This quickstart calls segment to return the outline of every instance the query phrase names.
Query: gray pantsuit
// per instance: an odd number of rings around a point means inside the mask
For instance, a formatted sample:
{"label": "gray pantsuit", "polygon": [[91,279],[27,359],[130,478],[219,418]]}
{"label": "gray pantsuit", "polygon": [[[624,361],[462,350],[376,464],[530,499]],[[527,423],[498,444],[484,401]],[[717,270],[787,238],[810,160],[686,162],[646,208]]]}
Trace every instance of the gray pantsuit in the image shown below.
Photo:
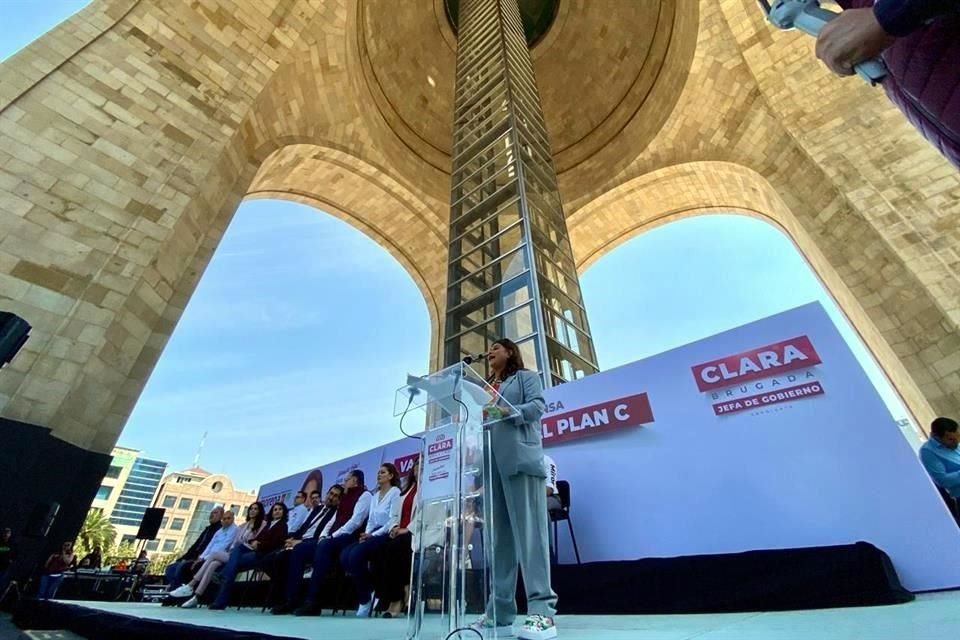
{"label": "gray pantsuit", "polygon": [[515,598],[518,566],[523,570],[529,613],[554,617],[557,598],[551,587],[548,529],[540,419],[545,407],[539,375],[522,369],[501,383],[500,395],[521,414],[491,427],[491,448],[493,475],[489,480],[490,513],[493,519],[492,535],[495,554],[495,576],[494,595],[487,608],[487,617],[496,615],[498,625],[511,624],[517,615]]}

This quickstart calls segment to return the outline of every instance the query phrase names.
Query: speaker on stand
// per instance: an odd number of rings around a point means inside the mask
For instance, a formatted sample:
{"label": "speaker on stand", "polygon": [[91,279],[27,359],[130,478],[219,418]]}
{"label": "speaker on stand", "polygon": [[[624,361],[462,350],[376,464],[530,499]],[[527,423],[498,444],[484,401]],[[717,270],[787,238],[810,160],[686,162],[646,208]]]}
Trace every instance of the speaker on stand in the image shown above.
{"label": "speaker on stand", "polygon": [[148,508],[146,509],[136,536],[137,539],[143,541],[155,539],[159,531],[165,512],[165,508]]}
{"label": "speaker on stand", "polygon": [[160,529],[165,512],[165,508],[147,508],[141,521],[136,537],[139,542],[136,549],[137,555],[137,559],[144,549],[147,541],[155,539]]}
{"label": "speaker on stand", "polygon": [[137,556],[130,565],[129,571],[132,576],[132,581],[128,583],[127,588],[117,596],[118,601],[126,593],[127,601],[131,601],[134,597],[138,590],[142,590],[143,580],[147,572],[147,566],[139,566],[139,556],[145,548],[146,541],[156,539],[165,513],[165,508],[147,508],[141,521],[136,537],[139,542],[136,548]]}
{"label": "speaker on stand", "polygon": [[22,347],[28,338],[31,326],[26,320],[12,313],[0,311],[0,368],[9,363]]}

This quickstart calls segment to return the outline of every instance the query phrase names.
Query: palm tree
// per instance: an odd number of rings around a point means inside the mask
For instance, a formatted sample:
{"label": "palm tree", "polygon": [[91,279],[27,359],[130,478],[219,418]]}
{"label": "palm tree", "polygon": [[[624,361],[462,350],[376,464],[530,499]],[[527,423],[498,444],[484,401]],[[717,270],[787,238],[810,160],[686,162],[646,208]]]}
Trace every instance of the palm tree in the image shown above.
{"label": "palm tree", "polygon": [[90,509],[87,514],[79,534],[77,544],[79,553],[86,554],[99,546],[104,554],[111,547],[116,536],[116,532],[109,520],[100,510]]}

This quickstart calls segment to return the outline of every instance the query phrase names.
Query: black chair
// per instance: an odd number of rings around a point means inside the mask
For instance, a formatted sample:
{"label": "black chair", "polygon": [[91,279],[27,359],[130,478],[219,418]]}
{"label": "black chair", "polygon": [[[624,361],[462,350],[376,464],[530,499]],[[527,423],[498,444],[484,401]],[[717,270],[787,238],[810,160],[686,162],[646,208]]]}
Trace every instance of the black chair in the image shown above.
{"label": "black chair", "polygon": [[[247,604],[249,597],[249,592],[252,591],[261,580],[261,571],[257,566],[240,572],[235,576],[234,585],[234,593],[231,601],[235,603],[238,611]],[[241,597],[236,597],[239,590]],[[240,589],[236,588],[242,586]]]}
{"label": "black chair", "polygon": [[552,551],[553,561],[558,564],[558,523],[563,520],[567,521],[570,536],[577,560],[577,564],[581,564],[578,548],[570,516],[570,485],[568,481],[558,479],[557,484],[558,494],[561,504],[561,509],[548,512],[553,526],[553,538]]}
{"label": "black chair", "polygon": [[941,487],[937,486],[937,490],[951,514],[960,527],[960,506],[958,506],[958,501],[951,494]]}
{"label": "black chair", "polygon": [[345,616],[349,610],[357,608],[357,604],[356,599],[353,595],[353,587],[352,582],[338,561],[332,571],[331,578],[328,583],[330,586],[330,595],[332,602],[332,610],[331,614],[335,616],[338,612],[342,615]]}

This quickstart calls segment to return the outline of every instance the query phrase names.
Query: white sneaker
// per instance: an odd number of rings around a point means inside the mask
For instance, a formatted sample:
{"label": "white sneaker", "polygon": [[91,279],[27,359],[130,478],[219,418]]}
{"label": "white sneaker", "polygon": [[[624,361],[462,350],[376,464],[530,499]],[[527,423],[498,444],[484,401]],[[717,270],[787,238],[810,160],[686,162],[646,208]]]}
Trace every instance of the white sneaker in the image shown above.
{"label": "white sneaker", "polygon": [[557,637],[557,629],[552,618],[540,615],[528,615],[522,625],[517,631],[516,636],[522,640],[550,640]]}
{"label": "white sneaker", "polygon": [[357,617],[369,617],[373,608],[376,604],[376,599],[372,593],[370,598],[366,604],[361,604],[357,611]]}
{"label": "white sneaker", "polygon": [[484,639],[492,639],[511,638],[515,636],[514,630],[512,624],[502,625],[498,625],[494,627],[492,621],[488,619],[486,615],[483,615],[470,625],[469,629],[477,632]]}
{"label": "white sneaker", "polygon": [[170,596],[179,598],[182,597],[189,597],[194,595],[194,591],[192,587],[188,584],[184,584],[179,587],[171,592]]}
{"label": "white sneaker", "polygon": [[197,607],[199,603],[196,595],[193,595],[190,599],[180,605],[180,608],[191,609]]}

